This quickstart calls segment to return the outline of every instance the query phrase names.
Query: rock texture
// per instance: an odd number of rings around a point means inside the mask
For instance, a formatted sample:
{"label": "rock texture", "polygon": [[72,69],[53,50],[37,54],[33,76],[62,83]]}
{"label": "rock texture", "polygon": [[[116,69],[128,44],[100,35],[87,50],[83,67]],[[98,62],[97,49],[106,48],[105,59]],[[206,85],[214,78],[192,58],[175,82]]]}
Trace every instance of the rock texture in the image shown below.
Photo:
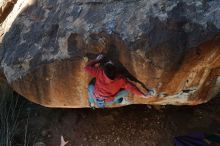
{"label": "rock texture", "polygon": [[16,3],[17,0],[12,0],[10,1],[6,0],[2,0],[0,3],[0,23],[2,23],[6,18],[9,14],[13,8],[15,3]]}
{"label": "rock texture", "polygon": [[[208,1],[200,0],[180,0],[173,1],[155,0],[151,1],[145,0],[64,0],[24,1],[18,0],[11,12],[1,25],[3,31],[0,54],[1,58],[1,67],[7,80],[15,91],[32,101],[50,107],[87,107],[87,86],[91,78],[83,69],[86,63],[85,56],[88,56],[91,60],[97,53],[106,53],[109,58],[126,69],[132,75],[131,80],[138,80],[147,86],[155,88],[159,94],[151,99],[143,99],[130,94],[128,98],[130,104],[155,104],[194,105],[206,102],[217,94],[220,90],[220,38],[219,34],[220,22],[220,2],[217,0]],[[136,84],[144,91],[140,84]]]}

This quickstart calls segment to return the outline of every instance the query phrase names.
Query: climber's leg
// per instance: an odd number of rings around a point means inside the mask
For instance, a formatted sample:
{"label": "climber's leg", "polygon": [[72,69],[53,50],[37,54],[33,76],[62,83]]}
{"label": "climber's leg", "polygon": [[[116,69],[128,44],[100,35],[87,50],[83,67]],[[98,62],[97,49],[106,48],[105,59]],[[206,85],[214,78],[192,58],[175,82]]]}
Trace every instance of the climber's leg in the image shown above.
{"label": "climber's leg", "polygon": [[127,96],[128,95],[128,91],[127,91],[123,89],[124,90],[120,90],[116,95],[113,101],[109,102],[105,102],[107,103],[105,104],[109,106],[115,103],[123,103],[121,102],[125,99],[123,97]]}
{"label": "climber's leg", "polygon": [[124,90],[120,90],[116,95],[114,99],[114,103],[121,103],[123,101],[123,97],[127,96],[128,95],[128,91],[127,91],[123,89]]}
{"label": "climber's leg", "polygon": [[94,91],[95,79],[92,79],[89,84],[88,89],[88,100],[90,107],[95,107],[95,101],[93,93]]}
{"label": "climber's leg", "polygon": [[92,84],[91,83],[88,87],[88,93],[89,97],[88,95],[88,101],[91,108],[92,105],[93,107],[95,103],[94,98],[93,92],[94,90],[94,85]]}

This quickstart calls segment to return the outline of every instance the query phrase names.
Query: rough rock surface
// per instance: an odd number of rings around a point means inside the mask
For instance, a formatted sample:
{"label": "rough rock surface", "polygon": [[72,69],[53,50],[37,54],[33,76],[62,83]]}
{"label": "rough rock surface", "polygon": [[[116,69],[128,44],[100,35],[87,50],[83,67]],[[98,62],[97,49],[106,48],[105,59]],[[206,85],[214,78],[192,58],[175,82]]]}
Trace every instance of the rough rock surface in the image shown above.
{"label": "rough rock surface", "polygon": [[157,90],[158,95],[150,99],[143,99],[130,94],[128,98],[130,104],[171,104],[180,105],[184,104],[191,105],[199,104],[207,101],[216,95],[220,90],[220,38],[219,34],[220,22],[220,1],[216,0],[209,1],[199,0],[178,0],[174,1],[154,0],[154,1],[142,0],[64,0],[24,1],[18,0],[10,14],[0,26],[3,31],[0,54],[1,58],[1,67],[8,81],[15,91],[32,101],[50,107],[87,107],[87,85],[91,77],[84,72],[83,68],[86,64],[85,55],[92,59],[98,53],[104,52],[111,59],[121,67],[126,69],[131,74],[130,79],[140,81],[144,84]]}

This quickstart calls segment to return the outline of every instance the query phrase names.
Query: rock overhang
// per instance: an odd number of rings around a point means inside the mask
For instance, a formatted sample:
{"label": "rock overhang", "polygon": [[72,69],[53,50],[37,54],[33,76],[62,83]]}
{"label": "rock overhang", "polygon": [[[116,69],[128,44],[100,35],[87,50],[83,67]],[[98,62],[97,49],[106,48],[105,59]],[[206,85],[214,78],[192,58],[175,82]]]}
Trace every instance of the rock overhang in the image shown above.
{"label": "rock overhang", "polygon": [[[212,44],[210,50],[214,52],[213,55],[201,46],[205,41],[210,43],[218,38],[220,23],[218,6],[219,2],[215,1],[206,2],[202,1],[169,1],[165,2],[160,0],[154,1],[116,1],[112,0],[106,1],[86,1],[37,1],[31,6],[26,8],[16,18],[9,31],[4,35],[2,59],[1,65],[8,80],[17,92],[27,97],[32,95],[23,91],[21,83],[35,73],[43,75],[41,69],[55,72],[59,72],[60,67],[52,65],[62,61],[70,63],[65,70],[69,72],[70,78],[66,79],[76,81],[78,76],[85,78],[82,87],[75,89],[78,93],[68,93],[69,97],[77,96],[78,102],[84,102],[77,105],[83,107],[86,103],[86,84],[90,78],[85,76],[82,69],[85,64],[83,57],[90,53],[96,54],[102,52],[110,53],[110,56],[119,60],[132,74],[145,83],[155,87],[162,93],[161,97],[165,96],[170,97],[163,100],[154,101],[151,103],[167,104],[179,104],[174,102],[180,95],[188,98],[183,98],[183,102],[177,101],[181,104],[188,104],[190,95],[199,96],[199,94],[194,95],[195,89],[202,89],[204,84],[213,70],[219,67],[219,63],[215,63],[216,67],[209,67],[211,63],[201,52],[205,52],[213,61],[218,58],[218,45]],[[41,98],[51,99],[48,104],[54,106],[60,102],[63,106],[63,101],[56,102],[56,104],[52,105],[54,88],[58,88],[53,82],[45,83],[43,81],[40,83],[29,82],[35,86],[43,86],[45,89],[35,87],[31,90],[36,90],[36,95],[33,95],[33,99],[37,96],[38,92],[42,92]],[[184,83],[188,80],[179,82],[174,76],[185,78],[196,78],[196,75],[205,78],[202,80],[196,79],[191,83]],[[130,96],[134,103],[150,103],[150,101],[145,101]],[[193,57],[191,66],[183,63],[191,63],[187,60],[188,56]],[[219,73],[209,78],[212,78],[213,85]],[[44,79],[38,75],[35,75],[37,80]],[[60,97],[56,98],[61,98],[64,94],[57,93]],[[196,59],[207,59],[203,62]],[[68,86],[78,86],[71,83]],[[170,87],[164,87],[171,84],[175,84]],[[60,74],[55,78],[62,78]],[[68,92],[65,88],[62,92]],[[44,100],[39,101],[32,100],[39,103]],[[72,106],[78,103],[72,102]],[[111,49],[112,46],[117,49]],[[75,71],[77,75],[73,76]],[[186,90],[191,92],[185,93]],[[81,97],[85,100],[81,101]],[[67,102],[66,105],[71,104]],[[195,73],[196,71],[201,73]],[[51,91],[45,91],[50,89]]]}

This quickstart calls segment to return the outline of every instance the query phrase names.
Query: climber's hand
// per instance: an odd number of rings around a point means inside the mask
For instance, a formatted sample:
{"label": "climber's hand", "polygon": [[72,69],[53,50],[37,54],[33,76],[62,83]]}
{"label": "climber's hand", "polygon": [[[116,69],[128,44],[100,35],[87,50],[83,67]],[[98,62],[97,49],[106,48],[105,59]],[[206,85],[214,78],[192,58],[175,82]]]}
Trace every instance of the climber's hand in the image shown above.
{"label": "climber's hand", "polygon": [[99,61],[105,57],[103,56],[105,55],[101,54],[97,56],[96,59],[98,61]]}
{"label": "climber's hand", "polygon": [[83,60],[86,62],[88,62],[89,58],[88,60],[88,57],[84,56],[86,57],[83,57]]}

